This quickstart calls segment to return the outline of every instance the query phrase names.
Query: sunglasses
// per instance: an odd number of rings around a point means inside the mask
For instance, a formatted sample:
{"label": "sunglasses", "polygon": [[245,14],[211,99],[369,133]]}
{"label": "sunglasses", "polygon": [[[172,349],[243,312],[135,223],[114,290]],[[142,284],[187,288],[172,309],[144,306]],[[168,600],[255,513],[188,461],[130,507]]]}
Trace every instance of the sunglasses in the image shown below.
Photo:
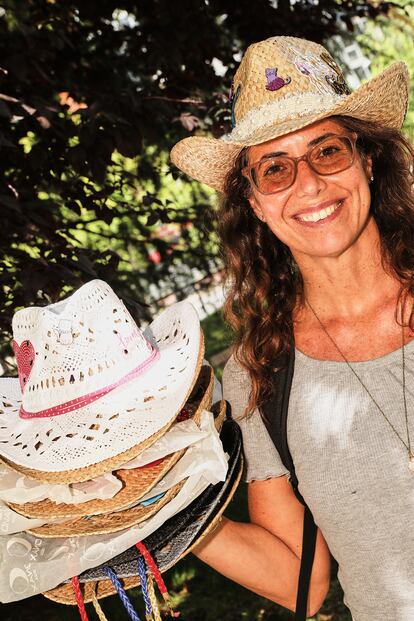
{"label": "sunglasses", "polygon": [[299,161],[306,161],[309,167],[319,175],[332,175],[343,171],[352,166],[355,158],[357,136],[332,135],[311,148],[302,156],[295,158],[287,156],[266,157],[242,169],[242,174],[247,177],[260,193],[265,195],[277,193],[291,187],[296,179]]}

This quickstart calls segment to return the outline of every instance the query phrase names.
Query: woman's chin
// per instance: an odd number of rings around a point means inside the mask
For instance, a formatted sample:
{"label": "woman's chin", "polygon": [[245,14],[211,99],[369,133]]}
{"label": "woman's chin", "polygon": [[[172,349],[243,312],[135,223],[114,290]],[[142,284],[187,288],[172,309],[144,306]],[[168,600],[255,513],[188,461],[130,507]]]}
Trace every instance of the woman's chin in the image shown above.
{"label": "woman's chin", "polygon": [[324,243],[312,244],[305,248],[291,248],[292,253],[297,262],[299,262],[306,257],[310,259],[320,260],[332,258],[338,258],[347,253],[355,242],[355,240],[345,239],[340,240],[330,240]]}

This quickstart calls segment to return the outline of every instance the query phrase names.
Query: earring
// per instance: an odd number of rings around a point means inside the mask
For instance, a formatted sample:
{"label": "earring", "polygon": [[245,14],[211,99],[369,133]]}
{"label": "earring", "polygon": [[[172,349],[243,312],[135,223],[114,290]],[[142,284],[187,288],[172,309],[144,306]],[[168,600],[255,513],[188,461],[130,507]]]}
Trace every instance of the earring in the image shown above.
{"label": "earring", "polygon": [[371,174],[370,181],[371,183],[374,179],[374,176],[372,175]]}

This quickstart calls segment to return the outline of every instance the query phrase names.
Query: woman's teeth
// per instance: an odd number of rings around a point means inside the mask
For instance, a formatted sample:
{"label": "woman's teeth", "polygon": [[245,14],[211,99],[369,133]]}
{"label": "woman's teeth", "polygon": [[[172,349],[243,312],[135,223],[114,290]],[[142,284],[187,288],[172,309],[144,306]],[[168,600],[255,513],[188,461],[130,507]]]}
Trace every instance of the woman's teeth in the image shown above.
{"label": "woman's teeth", "polygon": [[298,219],[305,222],[316,222],[324,219],[329,216],[338,208],[342,201],[338,201],[338,202],[331,206],[321,210],[310,213],[297,216],[297,220]]}

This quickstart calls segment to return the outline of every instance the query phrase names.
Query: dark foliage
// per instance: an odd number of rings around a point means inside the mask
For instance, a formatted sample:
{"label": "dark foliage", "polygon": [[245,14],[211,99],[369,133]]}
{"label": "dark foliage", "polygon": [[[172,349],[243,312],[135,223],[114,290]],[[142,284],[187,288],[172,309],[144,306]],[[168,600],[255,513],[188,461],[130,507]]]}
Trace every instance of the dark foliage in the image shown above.
{"label": "dark foliage", "polygon": [[[208,197],[195,187],[187,210],[159,199],[160,179],[159,156],[197,126],[218,136],[228,129],[227,92],[237,60],[237,53],[255,40],[277,34],[292,34],[320,41],[335,32],[341,22],[352,28],[350,19],[354,14],[374,16],[389,9],[390,3],[371,4],[368,0],[303,0],[292,5],[286,0],[271,3],[267,0],[178,0],[108,0],[76,2],[68,0],[10,0],[0,3],[0,142],[2,157],[0,180],[0,202],[2,221],[0,232],[0,342],[8,343],[13,310],[24,305],[57,300],[64,292],[93,277],[101,277],[113,284],[131,304],[135,300],[148,301],[148,283],[174,278],[180,265],[197,267],[207,274],[216,251],[211,242],[211,223],[208,219]],[[154,225],[177,221],[181,231],[181,243],[175,247],[154,235]],[[128,172],[112,159],[115,152],[137,160],[133,171]],[[224,81],[214,70],[214,57],[228,67]],[[160,261],[157,265],[148,259],[150,248],[158,250]],[[139,260],[128,264],[128,248],[135,247]],[[189,232],[189,225],[199,232],[195,239]],[[145,314],[145,308],[137,305],[136,314]]]}

